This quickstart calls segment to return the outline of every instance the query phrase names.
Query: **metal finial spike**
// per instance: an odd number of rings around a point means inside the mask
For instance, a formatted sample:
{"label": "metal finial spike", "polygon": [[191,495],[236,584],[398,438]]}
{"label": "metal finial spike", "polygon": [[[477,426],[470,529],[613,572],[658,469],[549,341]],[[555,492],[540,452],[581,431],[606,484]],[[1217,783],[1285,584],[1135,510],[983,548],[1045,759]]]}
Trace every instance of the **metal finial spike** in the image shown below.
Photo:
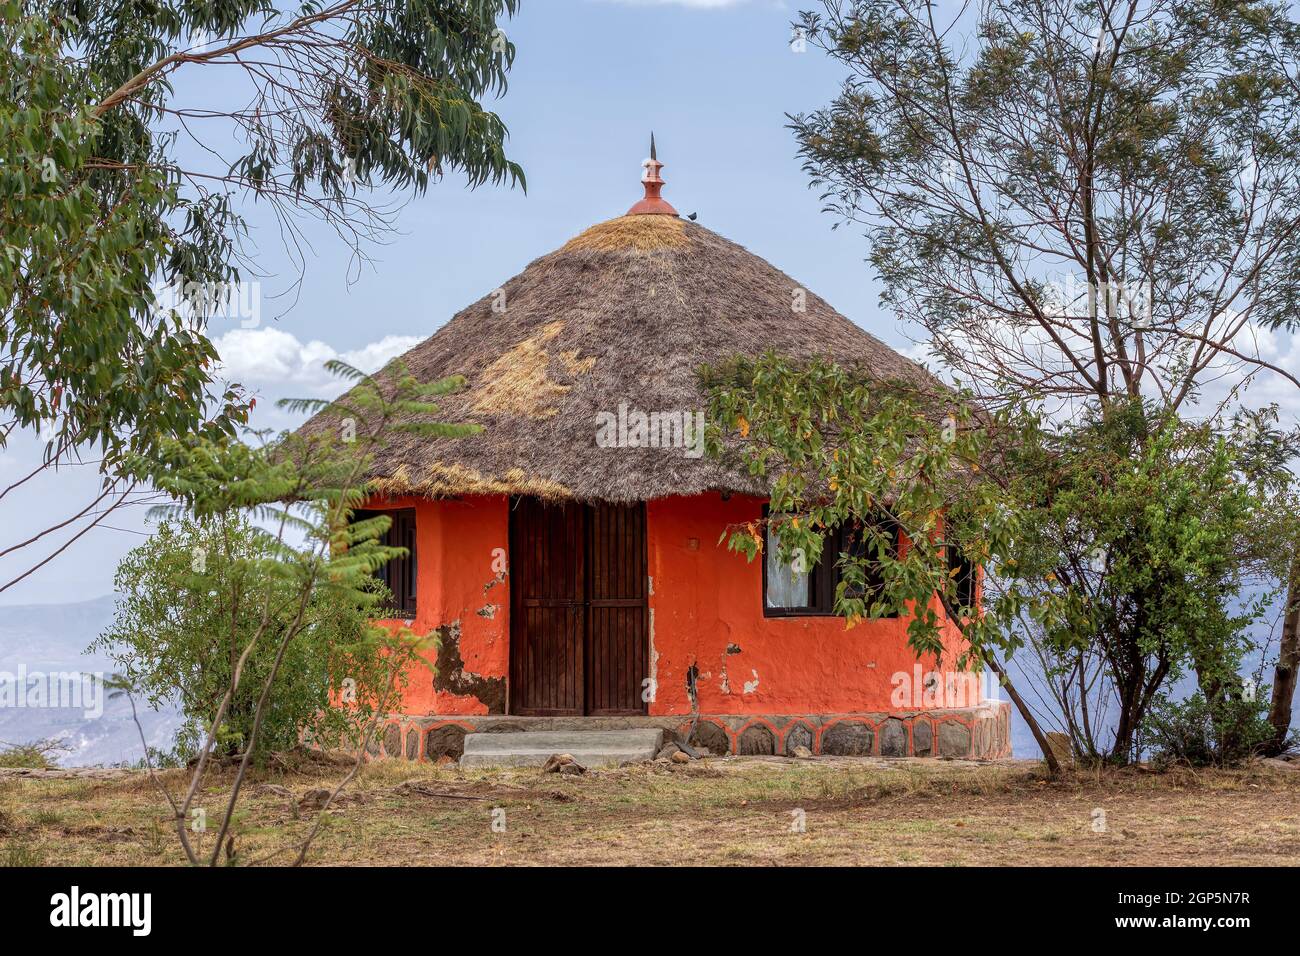
{"label": "metal finial spike", "polygon": [[650,158],[657,161],[655,142],[653,130],[651,134],[650,151]]}

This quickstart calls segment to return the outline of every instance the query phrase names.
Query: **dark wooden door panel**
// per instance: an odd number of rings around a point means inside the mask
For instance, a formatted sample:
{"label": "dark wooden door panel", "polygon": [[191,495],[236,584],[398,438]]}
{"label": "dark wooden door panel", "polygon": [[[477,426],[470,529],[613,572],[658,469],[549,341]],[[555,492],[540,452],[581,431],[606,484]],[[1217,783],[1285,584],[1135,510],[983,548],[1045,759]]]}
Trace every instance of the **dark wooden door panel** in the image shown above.
{"label": "dark wooden door panel", "polygon": [[511,564],[511,712],[522,715],[537,716],[645,714],[642,682],[648,675],[648,593],[644,505],[544,505],[535,499],[519,498],[512,502],[510,530]]}
{"label": "dark wooden door panel", "polygon": [[583,608],[579,606],[565,607],[530,607],[525,609],[525,627],[528,636],[515,677],[515,684],[523,693],[518,699],[517,713],[536,716],[573,716],[583,714],[582,655]]}
{"label": "dark wooden door panel", "polygon": [[643,714],[647,709],[642,697],[642,681],[647,677],[648,599],[644,505],[613,505],[604,503],[590,506],[588,514],[588,623],[586,666],[586,710],[589,715]]}
{"label": "dark wooden door panel", "polygon": [[537,716],[583,715],[583,664],[585,640],[584,523],[581,509],[570,506],[547,507],[534,499],[517,499],[511,523],[512,597],[511,648],[513,713]]}
{"label": "dark wooden door panel", "polygon": [[648,676],[643,649],[645,645],[644,608],[592,606],[589,611],[586,707],[588,715],[632,715],[645,713],[645,704],[642,700],[643,680]]}

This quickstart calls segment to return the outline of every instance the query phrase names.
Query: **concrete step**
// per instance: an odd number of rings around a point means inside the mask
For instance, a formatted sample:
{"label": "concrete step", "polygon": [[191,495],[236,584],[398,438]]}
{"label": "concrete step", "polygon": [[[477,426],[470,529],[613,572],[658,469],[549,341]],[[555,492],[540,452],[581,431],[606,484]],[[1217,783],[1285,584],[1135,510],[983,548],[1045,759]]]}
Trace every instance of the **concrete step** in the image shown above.
{"label": "concrete step", "polygon": [[628,761],[652,760],[663,744],[663,730],[654,728],[593,731],[536,731],[501,733],[469,733],[464,739],[464,753],[460,760],[461,767],[502,767],[541,766],[552,754],[569,753],[584,767],[616,765]]}

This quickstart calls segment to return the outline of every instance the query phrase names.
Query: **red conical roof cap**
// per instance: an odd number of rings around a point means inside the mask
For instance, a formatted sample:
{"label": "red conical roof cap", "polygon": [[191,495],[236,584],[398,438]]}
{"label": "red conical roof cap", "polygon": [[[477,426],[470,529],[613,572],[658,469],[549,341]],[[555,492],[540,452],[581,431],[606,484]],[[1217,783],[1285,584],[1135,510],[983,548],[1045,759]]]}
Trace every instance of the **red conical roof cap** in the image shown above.
{"label": "red conical roof cap", "polygon": [[645,192],[644,197],[629,210],[627,215],[653,214],[678,216],[677,211],[667,202],[661,198],[660,193],[665,183],[658,172],[664,167],[657,159],[654,135],[652,131],[650,145],[650,157],[642,162],[643,170],[642,181]]}

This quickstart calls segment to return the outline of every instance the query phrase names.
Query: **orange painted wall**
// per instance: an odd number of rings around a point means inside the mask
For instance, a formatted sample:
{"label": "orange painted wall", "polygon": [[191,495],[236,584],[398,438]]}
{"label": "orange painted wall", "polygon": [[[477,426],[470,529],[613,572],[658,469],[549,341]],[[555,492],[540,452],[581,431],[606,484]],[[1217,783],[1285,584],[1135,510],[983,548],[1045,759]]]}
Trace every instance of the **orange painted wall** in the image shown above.
{"label": "orange painted wall", "polygon": [[[657,688],[650,715],[688,714],[692,708],[685,683],[688,667],[697,665],[701,714],[824,714],[898,710],[890,703],[895,673],[913,674],[917,659],[906,645],[905,619],[870,620],[847,630],[842,619],[831,617],[764,618],[761,557],[750,563],[716,543],[728,525],[761,518],[762,499],[710,494],[653,500],[647,504],[648,567],[651,578],[651,659]],[[411,498],[373,499],[368,508],[415,507],[418,563],[416,630],[422,633],[459,622],[462,670],[474,678],[509,679],[509,581],[496,573],[508,541],[508,498],[496,496],[433,501]],[[401,712],[410,715],[478,715],[489,709],[477,696],[437,690],[429,670],[413,669]],[[953,628],[942,668],[953,669],[961,640]],[[924,670],[942,669],[933,659],[920,662]]]}
{"label": "orange painted wall", "polygon": [[[420,634],[458,622],[460,630],[459,648],[465,671],[474,675],[505,680],[509,667],[509,615],[508,578],[497,574],[508,548],[508,498],[501,496],[432,501],[418,498],[372,499],[367,508],[416,508],[417,612],[413,627]],[[417,666],[411,670],[402,709],[403,714],[487,714],[489,709],[477,697],[435,690],[431,671]]]}
{"label": "orange painted wall", "polygon": [[[698,669],[699,708],[704,714],[812,714],[891,710],[892,676],[900,672],[913,676],[917,659],[906,643],[906,619],[877,619],[846,629],[843,619],[831,617],[763,617],[761,557],[750,563],[716,543],[729,524],[761,519],[762,499],[736,496],[724,501],[718,493],[691,497],[660,499],[648,503],[649,564],[653,588],[651,600],[656,692],[650,714],[678,714],[690,711],[686,672],[694,661]],[[953,669],[961,639],[953,627],[944,666]],[[924,671],[937,667],[933,659],[921,661]],[[738,653],[726,653],[732,643],[740,648]]]}

